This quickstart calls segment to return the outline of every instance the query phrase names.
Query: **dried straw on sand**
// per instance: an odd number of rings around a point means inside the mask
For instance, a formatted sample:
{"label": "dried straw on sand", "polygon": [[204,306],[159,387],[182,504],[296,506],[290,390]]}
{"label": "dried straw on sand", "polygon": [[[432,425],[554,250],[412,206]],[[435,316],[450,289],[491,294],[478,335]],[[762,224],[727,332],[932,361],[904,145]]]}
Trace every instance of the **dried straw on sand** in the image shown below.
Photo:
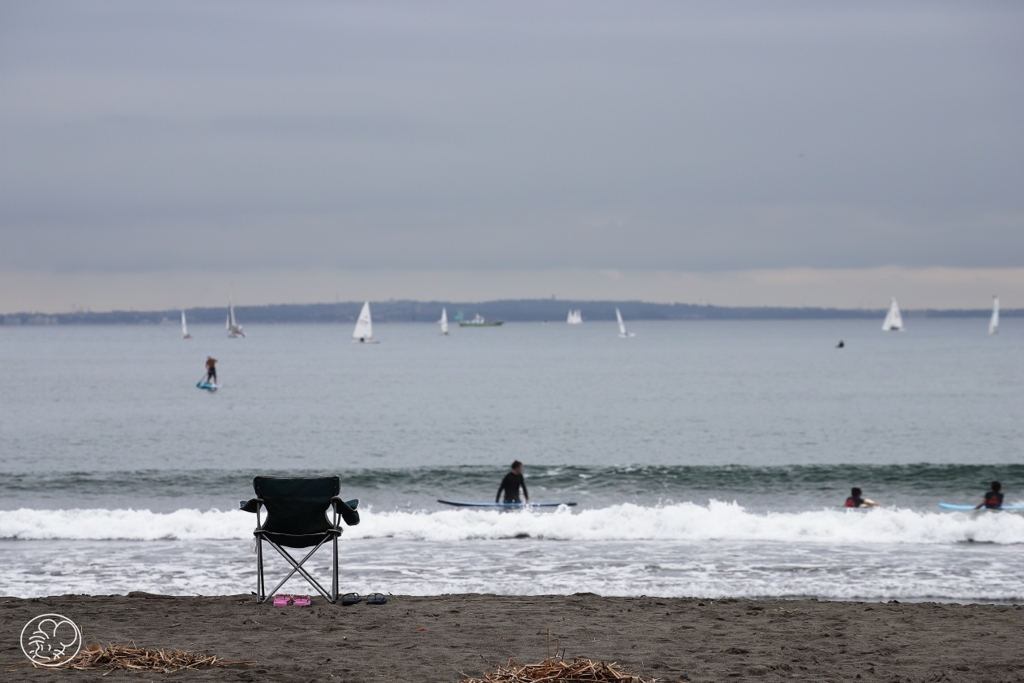
{"label": "dried straw on sand", "polygon": [[173,649],[152,650],[138,647],[110,646],[103,648],[94,645],[84,648],[70,664],[69,668],[81,670],[107,669],[159,671],[165,673],[171,673],[187,669],[246,665],[250,662],[224,660],[212,655]]}
{"label": "dried straw on sand", "polygon": [[616,663],[595,662],[585,658],[575,658],[570,662],[566,662],[558,657],[550,657],[538,664],[518,665],[511,659],[506,667],[498,667],[497,671],[485,673],[483,678],[468,678],[461,683],[536,683],[540,682],[565,683],[653,683],[658,679],[648,678],[622,673]]}

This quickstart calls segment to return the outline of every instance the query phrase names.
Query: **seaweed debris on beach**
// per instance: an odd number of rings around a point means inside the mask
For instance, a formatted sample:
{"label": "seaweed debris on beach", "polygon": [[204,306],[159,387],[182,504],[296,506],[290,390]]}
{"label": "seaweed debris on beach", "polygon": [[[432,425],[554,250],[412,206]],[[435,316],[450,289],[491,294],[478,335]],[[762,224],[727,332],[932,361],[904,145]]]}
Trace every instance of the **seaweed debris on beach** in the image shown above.
{"label": "seaweed debris on beach", "polygon": [[623,673],[616,663],[594,662],[590,659],[578,657],[569,662],[564,661],[558,657],[549,657],[539,664],[519,665],[511,658],[505,667],[498,667],[496,672],[486,672],[483,678],[467,678],[461,683],[534,683],[542,681],[556,683],[655,683],[656,679]]}
{"label": "seaweed debris on beach", "polygon": [[136,647],[109,645],[105,647],[94,646],[87,647],[70,663],[69,668],[84,670],[106,669],[111,670],[144,670],[172,673],[188,669],[215,667],[246,666],[249,662],[225,660],[212,655],[175,649],[154,650]]}

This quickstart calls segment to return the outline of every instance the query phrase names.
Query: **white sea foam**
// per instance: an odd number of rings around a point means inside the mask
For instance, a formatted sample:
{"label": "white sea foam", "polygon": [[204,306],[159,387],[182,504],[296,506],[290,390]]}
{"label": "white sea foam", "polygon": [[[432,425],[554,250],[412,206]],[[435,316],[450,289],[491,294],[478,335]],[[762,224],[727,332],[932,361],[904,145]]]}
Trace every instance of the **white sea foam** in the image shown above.
{"label": "white sea foam", "polygon": [[554,513],[497,513],[489,511],[446,511],[430,513],[384,513],[368,516],[364,524],[351,530],[353,535],[361,537],[392,536],[402,538],[444,541],[524,536],[561,540],[608,541],[622,540],[695,541],[825,542],[859,544],[898,543],[942,544],[970,541],[1004,544],[1024,543],[1024,516],[1004,513],[936,513],[894,509],[879,509],[867,511],[826,510],[795,513],[751,513],[734,503],[712,501],[706,506],[689,503],[650,507],[627,504],[577,512],[564,508]]}
{"label": "white sea foam", "polygon": [[[504,513],[487,510],[447,510],[432,512],[362,512],[362,524],[345,530],[346,538],[393,538],[441,542],[522,537],[574,541],[705,541],[806,542],[866,545],[890,543],[947,544],[971,541],[1000,544],[1024,544],[1024,516],[1011,513],[962,513],[924,512],[906,509],[878,509],[863,511],[825,510],[790,513],[753,513],[734,503],[711,501],[707,506],[688,503],[649,507],[626,504],[575,512],[565,507],[553,512],[526,512]],[[154,513],[147,510],[22,510],[0,511],[0,539],[155,540],[242,539],[251,537],[255,516],[237,511],[181,509],[171,513]]]}
{"label": "white sea foam", "polygon": [[[584,591],[605,595],[732,597],[814,597],[834,599],[889,600],[1021,601],[1024,578],[1016,547],[993,544],[894,544],[887,547],[801,543],[618,541],[575,541],[551,542],[540,540],[427,542],[394,538],[344,540],[340,582],[345,592],[391,592],[400,595],[433,595],[450,593],[567,594]],[[231,595],[250,592],[255,582],[255,559],[246,540],[202,540],[15,542],[0,543],[0,563],[6,568],[0,581],[0,594],[27,597],[69,593],[108,594],[137,590],[175,594]],[[330,552],[320,551],[306,565],[320,577],[330,576]],[[288,568],[275,553],[267,553],[268,576],[281,576]],[[287,588],[307,592],[311,589],[296,577]]]}
{"label": "white sea foam", "polygon": [[148,510],[114,509],[33,510],[25,508],[11,511],[0,511],[0,539],[38,540],[58,539],[81,540],[190,540],[243,538],[251,535],[255,517],[241,512],[201,511],[193,509],[182,509],[169,513],[155,513]]}

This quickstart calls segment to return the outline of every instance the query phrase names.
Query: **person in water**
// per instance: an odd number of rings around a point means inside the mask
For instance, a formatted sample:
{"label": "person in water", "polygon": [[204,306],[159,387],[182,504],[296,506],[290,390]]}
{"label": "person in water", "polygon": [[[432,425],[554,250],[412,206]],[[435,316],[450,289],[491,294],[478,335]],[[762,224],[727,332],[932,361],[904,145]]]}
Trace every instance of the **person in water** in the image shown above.
{"label": "person in water", "polygon": [[994,480],[991,484],[991,490],[985,494],[983,502],[976,506],[975,509],[979,509],[983,507],[987,509],[1000,509],[1003,503],[1004,495],[1001,491],[1001,483]]}
{"label": "person in water", "polygon": [[529,503],[529,496],[522,472],[523,465],[520,461],[516,460],[511,464],[511,471],[505,475],[500,485],[496,496],[495,503],[498,503],[504,492],[504,503],[521,503],[519,492],[521,487],[526,503]]}
{"label": "person in water", "polygon": [[207,373],[206,378],[206,382],[215,383],[217,382],[216,363],[218,359],[208,356],[206,363],[206,369]]}
{"label": "person in water", "polygon": [[857,508],[860,507],[881,507],[881,505],[869,499],[863,498],[861,488],[854,487],[851,491],[851,496],[846,499],[845,507]]}

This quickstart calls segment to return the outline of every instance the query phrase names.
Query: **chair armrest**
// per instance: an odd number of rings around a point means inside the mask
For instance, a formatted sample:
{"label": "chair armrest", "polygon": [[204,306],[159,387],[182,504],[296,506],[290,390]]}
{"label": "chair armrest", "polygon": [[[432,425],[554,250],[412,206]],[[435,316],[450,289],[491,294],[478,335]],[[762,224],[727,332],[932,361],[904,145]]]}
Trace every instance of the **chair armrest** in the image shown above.
{"label": "chair armrest", "polygon": [[258,512],[259,506],[263,504],[262,499],[255,498],[247,501],[239,501],[239,509],[247,512],[254,513]]}
{"label": "chair armrest", "polygon": [[340,497],[334,496],[331,501],[335,513],[340,514],[343,520],[350,526],[354,526],[359,524],[360,520],[359,514],[356,510],[359,503],[358,499],[343,501]]}

